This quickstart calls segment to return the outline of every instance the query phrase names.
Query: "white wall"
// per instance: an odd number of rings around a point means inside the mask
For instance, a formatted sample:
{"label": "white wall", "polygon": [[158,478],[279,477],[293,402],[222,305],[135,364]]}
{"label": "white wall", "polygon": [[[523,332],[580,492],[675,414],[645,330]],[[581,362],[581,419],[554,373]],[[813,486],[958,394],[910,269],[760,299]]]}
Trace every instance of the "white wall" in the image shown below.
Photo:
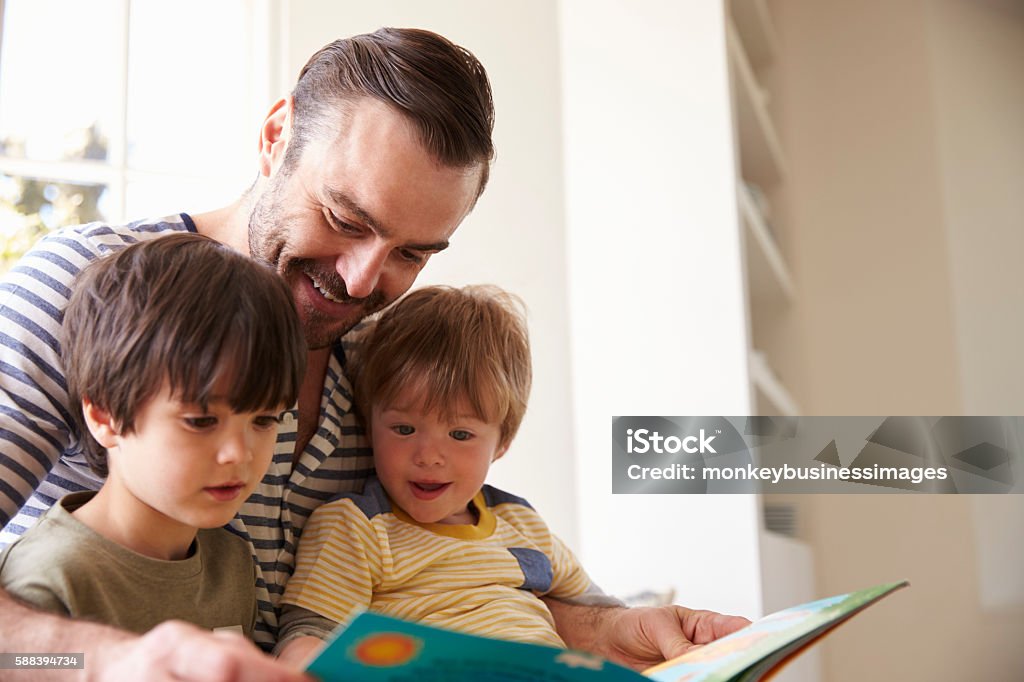
{"label": "white wall", "polygon": [[417,284],[495,283],[521,296],[528,307],[534,366],[534,385],[524,424],[509,453],[493,467],[490,482],[528,498],[569,546],[577,547],[578,533],[573,486],[575,470],[569,378],[560,86],[556,5],[546,0],[528,0],[511,3],[484,3],[467,0],[424,2],[413,0],[362,2],[322,0],[291,0],[288,7],[289,87],[308,57],[321,46],[337,38],[372,31],[382,26],[405,26],[432,29],[472,51],[487,68],[493,87],[496,112],[495,140],[497,156],[488,187],[477,206],[452,239],[452,249],[432,259]]}
{"label": "white wall", "polygon": [[583,560],[593,575],[607,590],[622,595],[646,587],[674,587],[681,603],[754,616],[760,609],[756,499],[747,496],[611,495],[611,416],[616,415],[746,414],[750,409],[746,370],[746,339],[722,2],[644,2],[564,0],[561,5],[572,358]]}
{"label": "white wall", "polygon": [[[1024,253],[1024,66],[1024,4],[1001,1],[933,0],[928,6],[929,48],[946,231],[948,236],[957,345],[964,409],[967,414],[1024,414],[1024,365],[1018,359],[1024,340],[1024,324],[1020,293],[1024,288],[1021,258]],[[970,501],[978,561],[978,589],[982,607],[992,613],[1024,606],[1024,496],[978,496]]]}
{"label": "white wall", "polygon": [[[940,0],[836,2],[776,0],[772,3],[781,45],[773,103],[790,162],[788,219],[794,276],[799,281],[798,335],[783,369],[798,387],[802,407],[813,414],[1021,414],[1021,272],[1024,144],[1020,69],[1024,62],[1020,4],[995,0]],[[859,616],[815,648],[824,653],[828,680],[1018,679],[1024,666],[1024,607],[1017,596],[1023,573],[1024,497],[948,495],[800,495],[803,533],[814,549],[819,594],[832,594],[888,580],[908,578],[912,586]]]}
{"label": "white wall", "polygon": [[1024,365],[1017,360],[1024,343],[1024,317],[1021,313],[1020,292],[1024,291],[1021,257],[1024,252],[1024,94],[1024,3],[1007,3],[958,0],[934,0],[928,4],[929,49],[931,90],[936,114],[936,132],[946,231],[948,235],[954,311],[964,411],[969,414],[1024,414]]}

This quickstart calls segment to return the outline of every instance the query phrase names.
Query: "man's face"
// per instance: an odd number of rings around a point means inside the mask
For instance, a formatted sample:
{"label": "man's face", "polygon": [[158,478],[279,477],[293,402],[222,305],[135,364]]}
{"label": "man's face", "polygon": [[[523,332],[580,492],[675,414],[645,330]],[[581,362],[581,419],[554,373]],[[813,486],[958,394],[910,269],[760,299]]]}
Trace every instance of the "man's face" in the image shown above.
{"label": "man's face", "polygon": [[407,291],[431,255],[446,248],[455,229],[473,207],[481,170],[442,167],[421,145],[411,123],[389,106],[369,98],[352,103],[346,120],[339,123],[339,133],[326,133],[308,141],[296,166],[288,172],[276,169],[250,215],[249,243],[252,256],[272,264],[290,284],[310,348],[330,346],[361,319],[389,304]]}

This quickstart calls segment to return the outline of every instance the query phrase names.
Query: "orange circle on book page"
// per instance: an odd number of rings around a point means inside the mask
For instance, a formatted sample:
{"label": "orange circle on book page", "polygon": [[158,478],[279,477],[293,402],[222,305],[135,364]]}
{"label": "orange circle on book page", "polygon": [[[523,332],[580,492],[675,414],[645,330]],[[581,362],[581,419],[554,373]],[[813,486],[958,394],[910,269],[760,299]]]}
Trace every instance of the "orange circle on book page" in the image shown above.
{"label": "orange circle on book page", "polygon": [[416,657],[420,644],[418,639],[399,633],[380,633],[371,635],[362,640],[354,647],[353,654],[356,660],[366,665],[380,667],[389,667],[403,665]]}

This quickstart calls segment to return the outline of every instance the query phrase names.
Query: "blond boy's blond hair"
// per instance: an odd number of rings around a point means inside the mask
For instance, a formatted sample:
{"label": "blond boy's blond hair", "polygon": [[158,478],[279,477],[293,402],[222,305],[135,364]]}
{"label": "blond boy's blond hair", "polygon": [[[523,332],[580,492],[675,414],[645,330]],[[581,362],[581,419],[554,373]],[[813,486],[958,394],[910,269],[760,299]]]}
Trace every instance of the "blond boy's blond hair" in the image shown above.
{"label": "blond boy's blond hair", "polygon": [[428,412],[438,410],[448,419],[454,419],[461,400],[483,421],[500,424],[501,444],[507,446],[515,436],[526,409],[532,379],[531,360],[527,328],[521,300],[495,286],[476,285],[463,288],[436,286],[413,291],[385,312],[355,354],[354,367],[357,408],[368,421],[375,405],[394,405],[400,390],[412,386],[419,395],[419,407]]}

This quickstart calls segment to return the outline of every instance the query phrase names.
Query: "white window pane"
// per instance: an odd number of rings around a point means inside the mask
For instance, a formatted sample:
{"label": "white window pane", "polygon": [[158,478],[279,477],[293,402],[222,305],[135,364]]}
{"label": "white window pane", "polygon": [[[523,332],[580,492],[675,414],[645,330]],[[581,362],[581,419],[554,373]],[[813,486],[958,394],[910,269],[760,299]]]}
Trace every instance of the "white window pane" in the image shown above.
{"label": "white window pane", "polygon": [[249,13],[253,4],[240,0],[177,0],[133,0],[130,29],[128,108],[128,167],[148,171],[238,178],[255,171],[256,139],[260,112],[253,112],[253,82],[266,76],[254,73],[250,57],[252,35]]}
{"label": "white window pane", "polygon": [[0,59],[0,154],[37,160],[106,159],[109,137],[115,135],[121,76],[120,62],[123,9],[122,0],[6,0]]}
{"label": "white window pane", "polygon": [[235,200],[247,187],[230,180],[214,181],[185,178],[153,178],[128,182],[126,192],[126,212],[131,220],[149,217],[158,217],[182,212],[197,213],[223,207]]}

